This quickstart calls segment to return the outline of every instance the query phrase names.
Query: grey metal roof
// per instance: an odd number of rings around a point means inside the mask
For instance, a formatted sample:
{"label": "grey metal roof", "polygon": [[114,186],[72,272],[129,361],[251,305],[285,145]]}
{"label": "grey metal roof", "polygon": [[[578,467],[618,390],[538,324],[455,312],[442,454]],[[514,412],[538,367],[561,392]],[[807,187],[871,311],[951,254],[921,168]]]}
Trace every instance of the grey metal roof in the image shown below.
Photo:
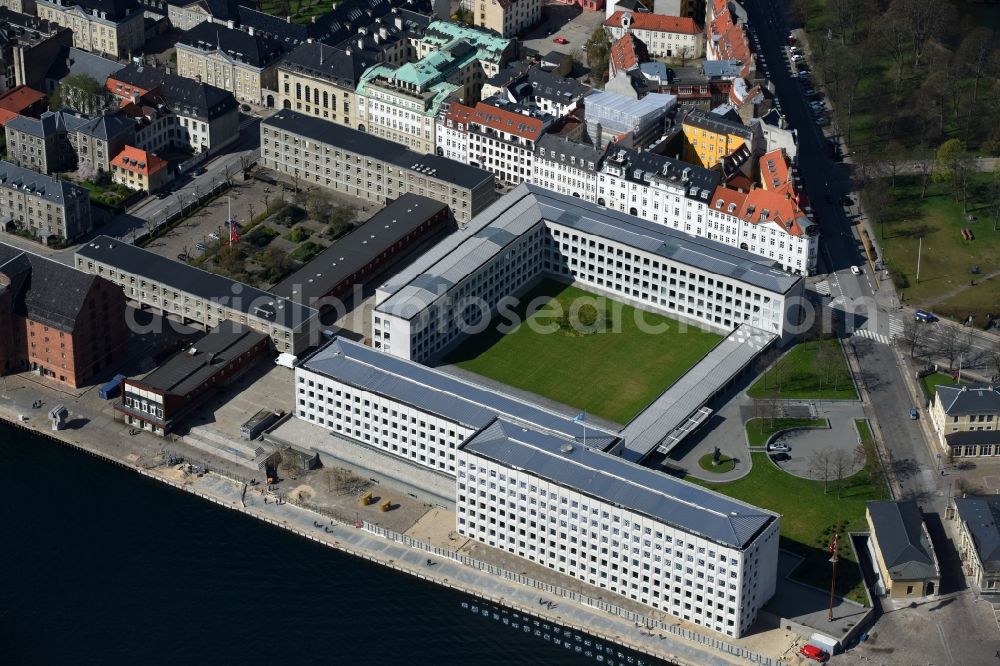
{"label": "grey metal roof", "polygon": [[459,187],[473,189],[487,185],[492,188],[494,177],[491,172],[436,155],[417,153],[400,144],[348,127],[290,110],[282,110],[261,122],[261,126],[280,130],[306,138],[312,141],[383,161],[402,169],[414,171]]}
{"label": "grey metal roof", "polygon": [[179,36],[178,43],[201,51],[212,53],[220,51],[232,58],[258,68],[267,67],[291,47],[265,35],[257,34],[252,35],[247,32],[235,29],[210,21],[204,21]]}
{"label": "grey metal roof", "polygon": [[535,154],[537,159],[544,152],[545,156],[540,158],[549,161],[568,163],[575,157],[575,166],[584,170],[595,172],[599,171],[601,163],[606,151],[587,144],[576,142],[559,135],[548,133],[541,136],[535,143]]}
{"label": "grey metal roof", "polygon": [[273,308],[274,318],[270,320],[277,325],[294,330],[319,315],[315,309],[244,284],[162,256],[127,243],[102,235],[76,249],[76,256],[102,263],[128,273],[144,277],[152,281],[168,285],[173,289],[224,305],[253,316],[260,316],[256,311],[258,307]]}
{"label": "grey metal roof", "polygon": [[742,123],[719,114],[708,112],[698,109],[692,109],[684,118],[682,122],[695,127],[718,133],[728,133],[740,136],[748,140],[753,136],[751,130]]}
{"label": "grey metal roof", "polygon": [[936,385],[937,398],[941,403],[945,414],[951,416],[958,416],[974,414],[1000,414],[1000,387],[985,385],[966,385],[958,386]]}
{"label": "grey metal roof", "polygon": [[708,169],[667,156],[655,154],[648,151],[637,151],[620,144],[610,143],[607,149],[606,164],[612,163],[624,169],[626,181],[648,184],[656,180],[670,181],[683,189],[687,196],[706,202],[710,200],[711,195],[722,182],[722,176],[719,171]]}
{"label": "grey metal roof", "polygon": [[462,449],[514,469],[522,470],[567,488],[643,515],[723,545],[740,549],[749,545],[762,530],[779,519],[778,515],[670,476],[626,461],[591,448],[569,443],[566,439],[532,429],[526,429],[508,421],[497,419],[462,445]]}
{"label": "grey metal roof", "polygon": [[89,195],[85,189],[77,185],[21,167],[6,161],[0,161],[0,188],[21,190],[40,197],[59,205],[64,205],[69,199],[84,197],[89,199]]}
{"label": "grey metal roof", "polygon": [[965,522],[976,547],[981,562],[984,568],[993,572],[1000,571],[1000,497],[994,496],[977,496],[971,497],[955,498],[955,505],[961,520]]}
{"label": "grey metal roof", "polygon": [[417,228],[435,215],[448,208],[446,204],[412,193],[405,193],[352,232],[335,242],[300,269],[283,280],[271,289],[273,294],[308,304],[328,294],[341,283],[384,252],[403,240]]}
{"label": "grey metal roof", "polygon": [[45,79],[53,85],[67,76],[81,74],[91,77],[103,85],[107,78],[125,67],[116,61],[69,46],[63,46],[54,57],[48,70],[45,74]]}
{"label": "grey metal roof", "polygon": [[[303,361],[299,367],[362,389],[385,396],[475,430],[485,427],[498,415],[529,425],[540,427],[568,437],[582,437],[583,427],[569,416],[545,409],[539,406],[410,361],[381,352],[343,338],[336,339]],[[616,439],[615,434],[588,423],[586,438],[596,446],[606,446]]]}
{"label": "grey metal roof", "polygon": [[133,133],[136,125],[134,121],[126,117],[116,115],[112,116],[98,116],[80,125],[76,131],[106,141],[128,134]]}
{"label": "grey metal roof", "polygon": [[0,273],[9,277],[16,288],[13,293],[14,311],[33,320],[67,332],[73,332],[76,321],[97,278],[53,260],[0,243]]}
{"label": "grey metal roof", "polygon": [[114,73],[112,79],[145,90],[154,90],[159,89],[164,100],[174,113],[186,116],[191,116],[210,121],[232,112],[236,113],[237,103],[232,93],[217,87],[173,74],[157,68],[133,63]]}
{"label": "grey metal roof", "polygon": [[378,63],[378,58],[366,52],[329,46],[319,42],[308,42],[300,45],[284,57],[279,66],[282,70],[293,71],[353,88],[357,86],[365,70]]}
{"label": "grey metal roof", "polygon": [[8,121],[4,127],[42,139],[61,133],[73,132],[87,124],[89,118],[67,111],[45,111],[38,119],[27,116],[20,115]]}
{"label": "grey metal roof", "polygon": [[[667,227],[529,184],[522,184],[497,201],[473,219],[466,230],[457,232],[433,248],[399,276],[383,285],[380,290],[391,294],[377,306],[377,310],[410,320],[423,311],[450,288],[473,273],[487,261],[501,252],[505,245],[479,232],[488,227],[504,229],[516,236],[526,233],[545,220],[567,226],[715,274],[741,280],[747,284],[781,294],[790,291],[802,278],[774,268],[759,256],[710,240],[693,236]],[[431,290],[415,281],[420,274],[439,289]]]}
{"label": "grey metal roof", "polygon": [[204,384],[236,358],[249,351],[263,340],[268,339],[267,335],[229,321],[224,321],[201,337],[187,350],[179,352],[170,358],[156,369],[141,379],[131,380],[135,383],[166,394],[185,396]]}
{"label": "grey metal roof", "polygon": [[879,548],[891,578],[898,580],[914,580],[937,577],[939,573],[930,540],[923,527],[923,518],[919,506],[913,500],[900,502],[872,501],[867,503],[872,525]]}
{"label": "grey metal roof", "polygon": [[621,435],[625,443],[625,448],[621,454],[627,460],[638,462],[648,456],[675,429],[679,427],[750,362],[763,349],[773,342],[778,336],[747,325],[741,325],[709,352],[621,430]]}
{"label": "grey metal roof", "polygon": [[988,444],[996,444],[1000,445],[1000,430],[992,430],[988,431],[962,431],[949,433],[944,436],[949,446],[979,445]]}

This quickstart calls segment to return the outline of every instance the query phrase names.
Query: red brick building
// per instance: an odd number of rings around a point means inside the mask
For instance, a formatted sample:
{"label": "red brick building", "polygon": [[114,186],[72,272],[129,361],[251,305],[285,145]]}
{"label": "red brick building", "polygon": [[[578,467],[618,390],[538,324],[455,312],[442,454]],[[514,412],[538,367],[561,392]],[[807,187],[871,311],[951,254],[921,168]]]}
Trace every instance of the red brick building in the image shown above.
{"label": "red brick building", "polygon": [[11,246],[0,244],[0,375],[31,371],[74,388],[88,384],[120,359],[127,347],[127,330],[125,320],[125,298],[121,289],[103,278],[87,274],[55,261],[25,252]]}

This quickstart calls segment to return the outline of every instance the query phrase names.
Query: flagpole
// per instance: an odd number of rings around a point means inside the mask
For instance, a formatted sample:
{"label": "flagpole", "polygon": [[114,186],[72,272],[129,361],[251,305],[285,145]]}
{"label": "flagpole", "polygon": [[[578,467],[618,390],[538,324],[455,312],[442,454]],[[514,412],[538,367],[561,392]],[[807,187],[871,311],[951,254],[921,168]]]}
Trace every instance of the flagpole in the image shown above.
{"label": "flagpole", "polygon": [[830,593],[829,600],[828,621],[833,621],[833,609],[835,589],[836,569],[838,558],[838,552],[839,546],[838,542],[839,538],[839,534],[836,534],[830,548],[832,555],[830,560],[832,564],[832,569]]}

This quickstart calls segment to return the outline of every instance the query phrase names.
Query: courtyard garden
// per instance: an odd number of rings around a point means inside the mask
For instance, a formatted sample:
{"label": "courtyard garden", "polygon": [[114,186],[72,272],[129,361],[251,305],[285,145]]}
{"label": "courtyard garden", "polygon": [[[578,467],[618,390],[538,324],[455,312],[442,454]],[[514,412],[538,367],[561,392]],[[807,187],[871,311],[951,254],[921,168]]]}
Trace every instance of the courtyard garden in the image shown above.
{"label": "courtyard garden", "polygon": [[[575,287],[547,280],[521,298],[515,314],[520,324],[511,330],[499,330],[510,320],[503,316],[492,322],[488,329],[468,339],[445,358],[445,362],[523,390],[529,391],[617,423],[626,423],[679,378],[722,339],[720,335],[680,323],[662,315],[649,313]],[[535,300],[541,307],[529,313],[526,306]]]}

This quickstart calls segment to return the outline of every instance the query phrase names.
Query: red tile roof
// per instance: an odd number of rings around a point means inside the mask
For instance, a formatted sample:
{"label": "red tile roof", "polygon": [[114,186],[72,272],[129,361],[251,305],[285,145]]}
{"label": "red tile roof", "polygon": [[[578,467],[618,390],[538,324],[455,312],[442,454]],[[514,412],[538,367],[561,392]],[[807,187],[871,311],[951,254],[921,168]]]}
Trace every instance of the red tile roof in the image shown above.
{"label": "red tile roof", "polygon": [[37,103],[44,101],[46,97],[46,94],[24,85],[20,85],[10,90],[6,93],[0,96],[0,109],[20,113]]}
{"label": "red tile roof", "polygon": [[779,190],[767,190],[755,186],[747,193],[721,186],[713,193],[710,205],[711,208],[742,219],[753,224],[772,223],[777,225],[783,230],[793,236],[801,236],[806,232],[798,221],[806,217],[792,193],[790,188]]}
{"label": "red tile roof", "polygon": [[0,109],[0,127],[4,127],[9,121],[20,116],[18,113],[4,109]]}
{"label": "red tile roof", "polygon": [[130,146],[126,145],[119,154],[113,158],[112,164],[122,169],[136,173],[140,173],[144,175],[152,175],[167,167],[167,162],[161,158],[149,152]]}
{"label": "red tile roof", "polygon": [[765,154],[759,158],[759,162],[761,177],[761,184],[765,190],[777,189],[784,185],[789,183],[791,172],[789,163],[783,149],[778,148]]}
{"label": "red tile roof", "polygon": [[467,126],[471,123],[477,124],[533,141],[537,140],[544,132],[544,124],[541,119],[523,115],[522,114],[480,102],[473,108],[457,103],[452,103],[446,118],[457,124],[461,123]]}
{"label": "red tile roof", "polygon": [[627,13],[632,15],[631,28],[641,30],[676,33],[693,35],[701,33],[701,28],[691,17],[680,17],[643,13],[637,13],[617,11],[604,22],[605,27],[622,27],[622,16]]}
{"label": "red tile roof", "polygon": [[718,60],[740,60],[743,64],[741,75],[745,77],[749,75],[752,54],[747,36],[741,25],[735,24],[727,4],[723,9],[709,25],[707,37],[708,48],[713,49]]}
{"label": "red tile roof", "polygon": [[617,71],[629,71],[642,63],[651,61],[646,45],[629,32],[611,45],[609,54],[612,74]]}

